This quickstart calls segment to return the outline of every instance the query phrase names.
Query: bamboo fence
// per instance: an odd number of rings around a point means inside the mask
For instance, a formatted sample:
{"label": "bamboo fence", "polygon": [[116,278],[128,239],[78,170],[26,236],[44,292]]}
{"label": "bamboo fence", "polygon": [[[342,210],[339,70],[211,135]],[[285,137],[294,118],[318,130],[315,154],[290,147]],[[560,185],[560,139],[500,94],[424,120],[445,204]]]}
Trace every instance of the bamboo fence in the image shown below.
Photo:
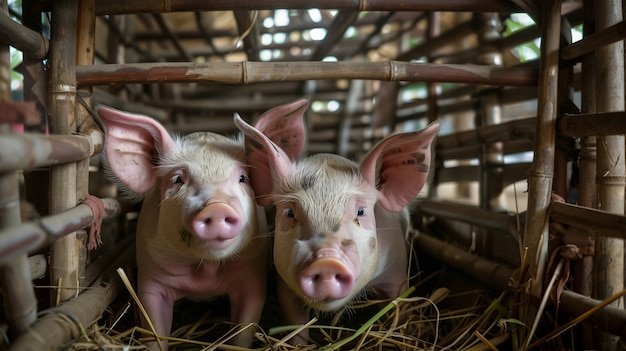
{"label": "bamboo fence", "polygon": [[[395,124],[453,114],[474,113],[480,121],[475,129],[442,136],[437,141],[437,162],[432,187],[446,183],[479,182],[481,200],[473,206],[429,199],[416,206],[421,221],[434,218],[469,224],[480,233],[503,232],[519,241],[521,266],[517,267],[485,259],[422,232],[415,234],[415,244],[438,258],[445,265],[456,268],[492,289],[505,291],[518,298],[513,314],[529,327],[544,317],[545,306],[528,302],[548,299],[550,282],[548,235],[551,224],[559,224],[589,233],[596,239],[596,254],[576,261],[574,291],[565,291],[561,296],[559,313],[565,313],[577,323],[586,317],[586,346],[595,342],[589,332],[596,326],[605,331],[601,346],[617,344],[626,324],[622,300],[614,292],[623,290],[624,190],[624,83],[623,51],[624,27],[620,0],[584,1],[579,11],[561,16],[563,1],[444,0],[407,3],[399,0],[371,1],[318,0],[313,3],[294,1],[275,2],[154,0],[137,2],[119,1],[51,1],[53,25],[50,40],[45,38],[28,12],[36,1],[25,0],[23,25],[15,23],[6,12],[0,13],[0,40],[24,53],[26,100],[34,102],[44,118],[32,131],[43,131],[48,118],[50,135],[38,133],[11,134],[3,130],[0,136],[0,276],[6,318],[13,334],[11,350],[52,350],[85,332],[78,327],[94,323],[123,290],[115,271],[118,265],[131,266],[133,258],[132,237],[115,246],[92,265],[85,249],[87,238],[84,230],[100,215],[82,201],[88,196],[90,159],[101,150],[104,138],[89,110],[95,96],[117,105],[152,111],[165,121],[168,113],[100,91],[94,93],[94,86],[179,83],[210,83],[234,89],[245,85],[346,79],[352,81],[344,94],[351,107],[342,115],[337,150],[346,153],[353,138],[348,130],[360,110],[359,103],[376,95],[364,81],[384,81],[396,84],[395,95],[413,83],[428,83],[429,97],[395,107],[395,112],[427,105],[426,111],[409,112],[393,119]],[[314,50],[313,57],[322,58],[339,42],[358,11],[428,11],[477,12],[479,20],[465,21],[446,33],[437,33],[438,17],[429,15],[430,39],[390,59],[377,62],[340,61],[336,62],[192,62],[191,53],[180,45],[182,38],[163,21],[162,12],[236,10],[239,27],[249,21],[248,12],[280,8],[305,9],[312,7],[340,10],[329,37]],[[109,15],[150,13],[184,62],[160,62],[95,64],[96,16]],[[19,219],[18,171],[48,170],[50,185],[36,190],[45,195],[49,213],[23,223]],[[50,246],[49,280],[54,287],[49,300],[61,303],[35,322],[38,306],[31,282],[27,256]],[[558,141],[580,139],[581,145],[577,159],[580,169],[578,205],[551,201],[553,192],[563,195],[565,155]],[[529,197],[522,231],[518,215],[499,212],[494,199],[510,184],[527,178]],[[498,64],[501,51],[539,36],[542,42],[540,61],[508,68]],[[498,24],[498,14],[522,10],[532,14],[540,25],[502,39],[492,25]],[[506,104],[531,99],[537,99],[537,116],[503,123],[499,117]],[[581,113],[571,113],[572,67],[580,62]],[[103,198],[104,219],[118,218],[133,206],[114,198]],[[476,34],[481,45],[441,55],[436,51]],[[570,24],[585,23],[584,39],[572,44],[562,30],[564,21]],[[518,349],[533,347],[544,336],[520,327]],[[504,155],[533,150],[533,163],[503,164]],[[444,166],[445,161],[479,159],[479,165]],[[105,19],[106,26],[120,38],[125,37],[112,18]],[[50,59],[47,79],[37,64],[45,57]],[[437,83],[455,83],[458,88],[438,92]],[[1,94],[8,92],[9,78],[2,75]],[[408,62],[420,56],[429,56],[430,63]],[[137,43],[125,42],[140,53],[149,54]],[[253,41],[246,41],[248,54],[254,56]],[[466,64],[468,57],[481,56],[476,64]],[[375,33],[382,31],[385,21],[378,22]],[[531,281],[530,293],[520,287]],[[0,64],[9,65],[3,51]],[[611,306],[603,307],[609,299],[616,299]],[[44,93],[39,83],[43,78],[46,82]],[[30,175],[25,175],[27,184],[34,182]],[[371,36],[360,47],[367,49]],[[63,316],[77,317],[71,323]],[[617,264],[601,266],[609,260]]]}

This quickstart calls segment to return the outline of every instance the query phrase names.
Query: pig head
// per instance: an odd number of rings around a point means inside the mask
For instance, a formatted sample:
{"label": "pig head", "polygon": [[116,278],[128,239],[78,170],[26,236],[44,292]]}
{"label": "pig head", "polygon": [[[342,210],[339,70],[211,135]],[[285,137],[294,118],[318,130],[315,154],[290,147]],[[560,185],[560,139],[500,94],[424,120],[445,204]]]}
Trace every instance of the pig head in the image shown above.
{"label": "pig head", "polygon": [[[376,145],[359,164],[334,154],[319,154],[297,159],[301,152],[301,145],[286,143],[279,146],[266,136],[283,129],[285,134],[299,133],[304,128],[293,128],[294,124],[303,123],[299,116],[292,116],[294,120],[289,123],[273,123],[266,121],[264,130],[254,128],[236,116],[235,123],[245,136],[247,153],[254,187],[260,205],[276,204],[274,247],[274,263],[279,276],[278,292],[288,323],[300,324],[308,321],[308,310],[336,311],[362,295],[367,289],[385,298],[397,297],[407,286],[408,274],[407,235],[409,223],[405,206],[417,196],[427,179],[431,158],[431,144],[438,131],[438,125],[434,124],[422,131],[389,136]],[[304,139],[299,135],[292,135],[291,140]],[[284,131],[285,124],[293,126]]]}
{"label": "pig head", "polygon": [[[250,181],[242,141],[211,133],[195,133],[180,137],[171,137],[161,124],[151,118],[102,107],[96,111],[107,129],[104,153],[107,166],[117,179],[131,192],[143,198],[142,207],[138,221],[136,242],[138,271],[138,295],[159,335],[168,336],[171,328],[174,302],[183,297],[208,298],[228,294],[231,308],[231,321],[238,324],[258,323],[265,303],[267,274],[270,246],[264,214],[258,211]],[[250,327],[248,332],[240,333],[233,342],[246,347],[252,343],[254,330]],[[167,341],[162,341],[160,348],[167,349]],[[158,349],[159,345],[153,343],[150,348]]]}

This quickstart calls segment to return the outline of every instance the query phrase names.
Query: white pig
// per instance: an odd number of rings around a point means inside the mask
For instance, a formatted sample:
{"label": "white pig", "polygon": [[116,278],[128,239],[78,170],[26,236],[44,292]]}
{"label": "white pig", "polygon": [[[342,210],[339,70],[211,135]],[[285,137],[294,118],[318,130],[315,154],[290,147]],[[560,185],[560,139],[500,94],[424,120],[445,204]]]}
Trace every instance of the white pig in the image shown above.
{"label": "white pig", "polygon": [[[226,294],[230,302],[230,320],[236,324],[258,323],[264,307],[271,246],[263,209],[257,207],[250,183],[242,141],[207,132],[200,132],[173,138],[155,119],[102,107],[96,111],[107,129],[104,153],[108,168],[130,191],[143,197],[143,203],[138,222],[137,233],[138,295],[159,335],[168,336],[171,330],[174,302],[183,297],[208,298]],[[236,344],[249,347],[253,340],[254,327],[234,338]],[[284,109],[272,109],[265,114],[272,115],[283,113]],[[167,350],[167,341],[162,341],[161,347]],[[158,343],[151,343],[151,349],[158,349]],[[262,126],[263,116],[259,122]]]}
{"label": "white pig", "polygon": [[[304,124],[300,115],[289,115],[280,123],[266,122],[262,132],[235,116],[235,124],[245,135],[248,160],[251,166],[251,179],[260,205],[276,205],[274,248],[274,263],[279,276],[278,292],[287,323],[302,324],[309,320],[309,310],[336,311],[363,295],[364,288],[384,298],[394,298],[407,288],[408,257],[406,240],[409,226],[408,213],[405,206],[417,196],[427,179],[431,158],[431,145],[440,127],[434,123],[423,131],[392,135],[381,141],[368,153],[360,164],[334,154],[317,154],[296,160],[301,152],[301,144],[285,143],[278,148],[265,134],[269,132],[275,134],[286,125],[292,126],[281,134],[292,135],[293,140],[304,139],[303,135],[295,135],[304,128],[293,128],[296,123]],[[288,117],[295,119],[287,124],[283,121]],[[308,337],[306,331],[299,336]],[[307,104],[304,99],[298,104]]]}

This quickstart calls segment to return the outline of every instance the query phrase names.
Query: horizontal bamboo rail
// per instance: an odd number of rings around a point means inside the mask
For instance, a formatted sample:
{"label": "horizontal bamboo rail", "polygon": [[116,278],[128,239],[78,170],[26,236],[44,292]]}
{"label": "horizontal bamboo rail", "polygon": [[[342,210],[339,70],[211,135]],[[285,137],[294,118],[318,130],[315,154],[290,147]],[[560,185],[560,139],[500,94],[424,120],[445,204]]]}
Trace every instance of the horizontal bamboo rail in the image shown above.
{"label": "horizontal bamboo rail", "polygon": [[[69,341],[83,334],[83,327],[91,325],[94,321],[98,320],[113,301],[118,297],[124,286],[116,271],[120,267],[131,270],[135,254],[135,245],[131,244],[118,253],[118,259],[87,289],[75,298],[64,303],[59,306],[40,312],[41,318],[31,326],[30,330],[14,341],[9,349],[11,351],[41,351],[46,350],[53,351]],[[60,316],[68,316],[71,318],[64,318]]]}
{"label": "horizontal bamboo rail", "polygon": [[110,0],[108,1],[96,1],[96,15],[157,12],[200,11],[254,10],[285,9],[307,9],[312,8],[363,11],[455,11],[482,12],[507,12],[520,11],[519,7],[510,1],[498,0],[475,0],[471,2],[464,0],[425,0],[409,2],[402,0],[320,0],[304,2],[300,0],[266,1],[232,0],[211,1],[197,0],[147,0],[141,1]]}
{"label": "horizontal bamboo rail", "polygon": [[550,219],[557,222],[588,230],[594,233],[616,238],[626,239],[626,233],[623,228],[626,228],[626,216],[581,206],[566,203],[554,202],[550,208]]}
{"label": "horizontal bamboo rail", "polygon": [[[436,158],[438,161],[447,160],[468,159],[479,158],[482,153],[482,144],[477,143],[458,147],[444,148],[438,148],[437,151]],[[503,142],[503,154],[506,155],[519,153],[533,150],[533,142],[529,139],[516,139],[518,140],[507,141]]]}
{"label": "horizontal bamboo rail", "polygon": [[493,212],[474,206],[445,201],[435,200],[426,200],[419,203],[417,207],[420,213],[424,213],[438,217],[446,218],[459,221],[489,229],[499,230],[511,233],[517,233],[517,225],[515,216]]}
{"label": "horizontal bamboo rail", "polygon": [[477,129],[443,136],[437,138],[437,147],[443,149],[469,145],[507,141],[523,138],[532,140],[536,132],[536,118],[526,118],[512,121],[496,125],[492,125],[478,128]]}
{"label": "horizontal bamboo rail", "polygon": [[[79,204],[78,206],[59,213],[43,217],[38,220],[25,223],[0,230],[0,265],[18,255],[31,252],[41,248],[50,243],[68,234],[86,227],[92,222],[94,215],[90,207],[84,204]],[[109,198],[102,199],[104,206],[103,218],[106,219],[117,215],[123,212],[122,205],[118,200]]]}
{"label": "horizontal bamboo rail", "polygon": [[579,58],[586,54],[593,52],[603,47],[618,41],[626,39],[626,23],[622,21],[607,28],[585,36],[584,38],[576,42],[566,46],[561,49],[560,54],[561,59],[566,60],[571,60]]}
{"label": "horizontal bamboo rail", "polygon": [[626,112],[622,111],[616,112],[595,113],[583,114],[567,114],[560,117],[557,125],[559,133],[564,136],[571,137],[600,136],[619,135],[626,134]]}
{"label": "horizontal bamboo rail", "polygon": [[[626,310],[609,305],[594,313],[584,320],[585,322],[595,326],[603,330],[618,336],[622,338],[626,338]],[[581,295],[569,290],[564,290],[561,296],[561,306],[559,310],[571,317],[577,317],[590,310],[601,303],[601,301]]]}
{"label": "horizontal bamboo rail", "polygon": [[0,42],[5,43],[21,51],[26,55],[29,55],[31,59],[35,59],[39,60],[44,58],[48,55],[49,45],[49,41],[42,35],[14,21],[5,13],[0,13]]}
{"label": "horizontal bamboo rail", "polygon": [[197,82],[208,82],[232,84],[246,84],[263,82],[284,81],[353,79],[395,81],[448,82],[513,86],[528,86],[537,84],[538,71],[534,68],[487,66],[447,65],[404,62],[389,60],[378,62],[220,62],[196,63],[150,63],[87,65],[76,66],[76,78],[79,85],[94,85],[140,83]]}
{"label": "horizontal bamboo rail", "polygon": [[414,232],[414,244],[418,247],[422,248],[442,262],[460,271],[468,274],[484,284],[493,288],[502,290],[509,289],[508,283],[513,272],[513,268],[481,258],[426,234]]}
{"label": "horizontal bamboo rail", "polygon": [[0,136],[0,159],[2,159],[0,166],[0,171],[31,170],[36,168],[72,162],[87,159],[95,153],[99,152],[102,147],[103,141],[103,136],[101,132],[94,132],[90,137],[79,135],[47,135],[31,134],[27,133],[23,134],[10,134]]}
{"label": "horizontal bamboo rail", "polygon": [[[481,169],[479,166],[459,166],[457,167],[451,167],[441,168],[437,170],[437,183],[440,184],[450,182],[458,182],[479,181]],[[503,186],[507,186],[516,182],[527,179],[526,174],[531,164],[529,163],[516,163],[514,164],[506,164],[503,168],[502,182]]]}

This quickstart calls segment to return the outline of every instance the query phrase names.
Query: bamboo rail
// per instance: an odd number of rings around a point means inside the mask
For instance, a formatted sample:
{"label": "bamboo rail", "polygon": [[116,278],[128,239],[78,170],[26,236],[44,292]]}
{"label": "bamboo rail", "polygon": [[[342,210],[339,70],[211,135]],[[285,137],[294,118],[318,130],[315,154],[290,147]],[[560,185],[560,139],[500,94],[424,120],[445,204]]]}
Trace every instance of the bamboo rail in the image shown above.
{"label": "bamboo rail", "polygon": [[463,146],[502,141],[509,141],[523,138],[532,140],[535,136],[536,132],[536,118],[532,118],[520,119],[495,125],[483,126],[476,129],[442,136],[437,138],[437,148],[446,149]]}
{"label": "bamboo rail", "polygon": [[[15,338],[27,331],[30,326],[37,318],[37,300],[32,285],[28,257],[24,252],[0,265],[0,287],[2,294],[3,311],[4,317],[10,328],[11,336]],[[18,175],[16,171],[0,172],[0,229],[10,229],[21,223],[21,211],[19,201],[20,197]],[[0,45],[0,101],[12,101],[11,93],[10,50],[7,45]],[[1,1],[0,6],[0,18],[8,17],[8,7],[6,1]],[[0,133],[9,133],[9,125],[2,123],[0,127]]]}
{"label": "bamboo rail", "polygon": [[417,206],[418,212],[459,221],[489,229],[504,231],[515,234],[517,233],[515,216],[505,214],[497,213],[474,206],[456,203],[448,201],[432,200],[420,201]]}
{"label": "bamboo rail", "polygon": [[[450,182],[455,182],[478,181],[480,176],[480,170],[479,166],[471,166],[466,165],[462,166],[441,168],[437,170],[437,180],[439,184]],[[530,163],[518,163],[514,164],[508,164],[504,166],[502,183],[507,186],[513,183],[526,179],[526,174],[531,165]]]}
{"label": "bamboo rail", "polygon": [[626,23],[622,21],[592,34],[587,35],[582,39],[563,48],[560,55],[562,60],[573,60],[581,57],[589,53],[591,53],[603,47],[626,38]]}
{"label": "bamboo rail", "polygon": [[[0,265],[20,254],[31,252],[41,248],[55,241],[87,226],[92,222],[94,215],[90,207],[84,204],[80,204],[75,207],[62,212],[43,217],[36,221],[29,222],[7,228],[0,230]],[[118,200],[109,198],[102,199],[104,206],[103,218],[106,219],[113,217],[123,212],[122,207]],[[77,288],[75,287],[68,287],[71,289]]]}
{"label": "bamboo rail", "polygon": [[514,270],[510,267],[484,259],[441,241],[429,235],[415,231],[413,236],[415,245],[426,250],[434,257],[448,265],[475,278],[479,281],[493,288],[503,290],[508,289],[508,283]]}
{"label": "bamboo rail", "polygon": [[501,0],[477,0],[470,2],[463,0],[425,0],[417,2],[408,2],[401,0],[319,0],[311,2],[303,2],[299,0],[284,0],[279,2],[271,1],[225,0],[218,1],[186,0],[149,0],[138,2],[130,2],[123,0],[112,0],[108,1],[97,1],[96,15],[155,12],[198,11],[258,10],[279,9],[285,8],[294,9],[307,9],[311,8],[364,11],[457,11],[480,12],[511,12],[521,10],[513,2]]}
{"label": "bamboo rail", "polygon": [[94,134],[96,143],[95,144],[100,146],[94,147],[94,140],[90,137],[79,135],[48,135],[30,134],[20,134],[0,135],[0,158],[3,162],[0,166],[0,171],[31,170],[41,167],[56,165],[87,159],[97,150],[101,150],[103,134],[99,133]]}
{"label": "bamboo rail", "polygon": [[[102,315],[123,289],[123,284],[116,271],[119,266],[130,270],[135,254],[135,245],[126,246],[123,251],[118,252],[119,257],[89,288],[75,298],[49,310],[42,311],[42,317],[32,325],[28,333],[14,341],[8,350],[13,351],[38,351],[47,350],[54,351],[67,342],[83,334],[81,327],[90,325]],[[61,316],[70,316],[70,318],[61,318]]]}
{"label": "bamboo rail", "polygon": [[555,202],[551,205],[550,216],[551,220],[591,231],[596,234],[600,234],[615,238],[626,239],[626,232],[623,231],[626,226],[626,216],[612,213],[595,209],[566,203]]}
{"label": "bamboo rail", "polygon": [[14,21],[5,13],[0,13],[0,42],[8,44],[27,55],[31,55],[31,58],[41,60],[47,56],[49,47],[49,42],[43,35],[25,27]]}
{"label": "bamboo rail", "polygon": [[447,82],[518,86],[533,85],[537,83],[537,70],[532,68],[487,66],[448,65],[402,62],[390,60],[378,62],[221,62],[195,63],[151,63],[88,65],[76,66],[76,79],[79,85],[127,84],[132,83],[204,82],[210,82],[232,84],[246,84],[263,82],[282,81],[354,79],[396,81]]}
{"label": "bamboo rail", "polygon": [[606,136],[626,134],[626,112],[622,111],[615,112],[595,113],[573,114],[566,114],[560,117],[558,123],[558,130],[562,136],[570,137]]}

